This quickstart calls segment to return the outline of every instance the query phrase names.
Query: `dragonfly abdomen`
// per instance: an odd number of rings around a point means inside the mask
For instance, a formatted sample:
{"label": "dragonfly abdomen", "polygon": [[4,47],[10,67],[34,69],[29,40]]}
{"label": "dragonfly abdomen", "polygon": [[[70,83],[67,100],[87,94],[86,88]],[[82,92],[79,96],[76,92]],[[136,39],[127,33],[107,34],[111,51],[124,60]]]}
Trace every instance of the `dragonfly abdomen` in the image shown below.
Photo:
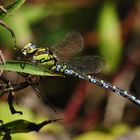
{"label": "dragonfly abdomen", "polygon": [[74,75],[75,72],[72,70],[68,69],[66,65],[63,65],[57,64],[51,68],[53,69],[51,70],[54,70],[59,73],[67,75]]}
{"label": "dragonfly abdomen", "polygon": [[80,74],[72,70],[68,69],[67,68],[65,65],[61,65],[57,64],[56,67],[56,71],[59,72],[64,73],[62,74],[78,77],[80,79],[82,79],[90,82],[97,85],[109,90],[128,99],[132,102],[139,106],[140,106],[140,100],[136,97],[132,95],[128,92],[124,90],[117,87],[118,86],[112,85],[113,84],[107,82],[103,80],[100,80],[91,76],[92,75]]}
{"label": "dragonfly abdomen", "polygon": [[88,77],[89,81],[95,84],[103,87],[103,88],[111,90],[111,91],[120,95],[128,99],[132,102],[139,106],[140,106],[140,100],[136,97],[131,94],[125,90],[121,89],[116,86],[111,84],[111,83],[106,82],[102,80],[97,79],[93,77],[90,75],[88,75]]}

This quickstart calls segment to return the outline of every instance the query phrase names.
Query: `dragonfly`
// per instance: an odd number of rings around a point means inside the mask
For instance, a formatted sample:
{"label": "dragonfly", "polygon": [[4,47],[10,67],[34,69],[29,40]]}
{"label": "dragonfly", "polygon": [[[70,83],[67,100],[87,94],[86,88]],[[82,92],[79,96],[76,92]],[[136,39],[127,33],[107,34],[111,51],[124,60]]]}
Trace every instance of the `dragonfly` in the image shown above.
{"label": "dragonfly", "polygon": [[35,45],[31,43],[29,43],[23,47],[21,51],[22,51],[23,55],[27,58],[32,62],[38,65],[40,65],[54,72],[67,76],[72,76],[85,80],[102,87],[122,96],[126,98],[137,105],[140,106],[140,99],[139,99],[127,91],[120,88],[106,81],[95,78],[92,74],[102,72],[100,71],[104,68],[105,62],[102,58],[96,55],[83,56],[81,57],[71,58],[83,49],[84,43],[83,38],[81,34],[75,31],[71,32],[67,33],[63,40],[59,43],[55,45],[48,47],[38,47]]}

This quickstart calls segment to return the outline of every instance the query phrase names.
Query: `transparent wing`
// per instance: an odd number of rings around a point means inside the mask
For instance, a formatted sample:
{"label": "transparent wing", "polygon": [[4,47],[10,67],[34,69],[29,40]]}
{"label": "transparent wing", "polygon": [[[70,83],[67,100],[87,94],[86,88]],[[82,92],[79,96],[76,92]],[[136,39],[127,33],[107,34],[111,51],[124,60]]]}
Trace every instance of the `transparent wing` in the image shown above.
{"label": "transparent wing", "polygon": [[94,56],[90,55],[91,56],[85,56],[76,58],[69,60],[65,63],[68,68],[73,70],[79,73],[81,73],[84,74],[82,73],[89,74],[96,73],[100,72],[103,68],[105,64],[105,62],[102,58],[98,56]]}
{"label": "transparent wing", "polygon": [[57,112],[55,107],[52,103],[48,98],[47,95],[45,95],[41,92],[37,89],[39,88],[34,87],[36,86],[31,85],[34,90],[36,91],[36,95],[45,103],[47,102],[53,110],[55,112]]}
{"label": "transparent wing", "polygon": [[67,60],[69,58],[74,55],[78,52],[80,52],[83,48],[83,38],[80,33],[73,31],[71,32],[70,32],[65,36],[64,40],[57,45],[53,47],[55,48],[53,48],[55,55],[56,55],[58,60],[61,61]]}

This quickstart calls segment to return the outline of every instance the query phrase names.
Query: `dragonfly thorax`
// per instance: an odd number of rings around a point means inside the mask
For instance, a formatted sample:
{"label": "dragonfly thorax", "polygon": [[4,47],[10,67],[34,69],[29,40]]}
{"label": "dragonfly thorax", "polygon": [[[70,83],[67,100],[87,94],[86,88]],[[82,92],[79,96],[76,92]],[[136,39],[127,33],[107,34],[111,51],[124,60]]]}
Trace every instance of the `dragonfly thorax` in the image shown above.
{"label": "dragonfly thorax", "polygon": [[55,65],[56,65],[57,60],[56,59],[52,52],[48,49],[50,48],[38,48],[38,49],[34,55],[33,57],[33,61],[35,61],[35,62],[45,66],[47,67],[51,67]]}
{"label": "dragonfly thorax", "polygon": [[30,43],[29,43],[22,49],[22,53],[27,57],[33,62],[37,64],[43,65],[43,66],[51,68],[52,66],[53,68],[54,64],[55,66],[57,61],[56,58],[50,50],[49,48],[39,48],[34,45]]}

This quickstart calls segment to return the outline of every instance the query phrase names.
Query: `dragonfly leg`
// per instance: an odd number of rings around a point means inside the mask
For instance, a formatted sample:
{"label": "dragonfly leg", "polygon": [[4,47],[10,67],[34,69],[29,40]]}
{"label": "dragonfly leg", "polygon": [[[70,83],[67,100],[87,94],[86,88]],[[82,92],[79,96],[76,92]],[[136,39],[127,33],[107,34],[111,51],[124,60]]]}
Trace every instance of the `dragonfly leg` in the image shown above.
{"label": "dragonfly leg", "polygon": [[49,101],[48,97],[42,93],[40,92],[38,88],[35,87],[38,85],[39,85],[39,83],[42,79],[42,77],[41,76],[29,75],[28,74],[26,75],[19,73],[27,82],[35,91],[36,95],[44,102],[47,102],[50,106],[54,112],[57,112],[55,106],[50,102],[52,101]]}

